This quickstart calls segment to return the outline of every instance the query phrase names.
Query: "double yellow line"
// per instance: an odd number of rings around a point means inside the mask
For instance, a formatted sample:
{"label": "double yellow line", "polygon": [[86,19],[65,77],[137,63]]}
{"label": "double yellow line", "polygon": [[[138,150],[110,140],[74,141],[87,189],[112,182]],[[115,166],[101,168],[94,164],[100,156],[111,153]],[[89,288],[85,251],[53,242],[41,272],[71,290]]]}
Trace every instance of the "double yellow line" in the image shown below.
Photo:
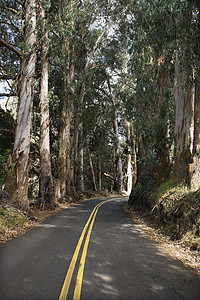
{"label": "double yellow line", "polygon": [[99,209],[104,203],[111,201],[116,200],[116,197],[115,199],[109,200],[104,201],[95,206],[82,232],[77,245],[73,256],[63,285],[62,288],[60,295],[59,300],[66,300],[68,293],[71,281],[76,263],[82,243],[88,227],[89,227],[82,253],[79,266],[74,293],[73,300],[78,300],[80,299],[82,284],[84,268],[86,259],[87,251],[91,234],[91,233],[96,216]]}

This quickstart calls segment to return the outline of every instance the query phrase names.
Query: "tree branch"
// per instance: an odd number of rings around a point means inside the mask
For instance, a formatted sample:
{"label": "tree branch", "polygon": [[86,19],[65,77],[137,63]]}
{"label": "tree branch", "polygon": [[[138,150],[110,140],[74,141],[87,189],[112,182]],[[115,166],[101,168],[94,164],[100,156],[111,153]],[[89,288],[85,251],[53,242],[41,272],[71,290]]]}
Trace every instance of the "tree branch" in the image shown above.
{"label": "tree branch", "polygon": [[104,175],[105,176],[111,179],[111,180],[115,181],[115,178],[109,174],[105,173],[103,173]]}
{"label": "tree branch", "polygon": [[16,96],[16,94],[12,93],[13,94],[7,93],[0,93],[0,97],[5,97]]}
{"label": "tree branch", "polygon": [[22,6],[23,6],[23,2],[19,0],[14,0],[21,5]]}
{"label": "tree branch", "polygon": [[2,44],[9,49],[14,52],[20,57],[22,56],[22,55],[21,51],[16,48],[13,44],[11,44],[0,37],[0,44]]}
{"label": "tree branch", "polygon": [[96,52],[98,48],[98,46],[101,40],[105,33],[109,30],[110,26],[108,26],[101,34],[97,39],[95,45],[90,54],[86,64],[85,67],[85,69],[86,73],[88,69],[91,61]]}
{"label": "tree branch", "polygon": [[14,80],[16,77],[16,75],[12,74],[7,74],[9,75],[6,74],[2,74],[4,75],[0,75],[0,80]]}
{"label": "tree branch", "polygon": [[10,7],[7,7],[7,9],[15,13],[16,14],[18,14],[18,11]]}

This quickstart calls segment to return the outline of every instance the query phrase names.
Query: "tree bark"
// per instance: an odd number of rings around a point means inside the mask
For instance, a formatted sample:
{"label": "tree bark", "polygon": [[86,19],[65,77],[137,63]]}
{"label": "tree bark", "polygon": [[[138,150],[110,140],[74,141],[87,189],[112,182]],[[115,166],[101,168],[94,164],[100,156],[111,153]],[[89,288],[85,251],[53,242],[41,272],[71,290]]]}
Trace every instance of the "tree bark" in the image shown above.
{"label": "tree bark", "polygon": [[193,151],[193,161],[191,165],[190,166],[190,184],[191,188],[196,189],[200,187],[200,75],[200,71],[198,71],[196,77],[195,86],[194,105],[194,132]]}
{"label": "tree bark", "polygon": [[98,156],[98,189],[101,193],[102,187],[102,174],[101,163],[101,159],[99,154]]}
{"label": "tree bark", "polygon": [[134,131],[133,125],[132,123],[131,130],[132,146],[132,186],[133,188],[136,183],[137,179],[137,154],[136,143],[137,145],[136,140],[136,135]]}
{"label": "tree bark", "polygon": [[[59,10],[59,15],[61,27],[62,35],[62,51],[63,57],[61,58],[62,64],[62,76],[63,80],[62,85],[62,95],[61,112],[61,116],[59,132],[59,147],[58,170],[58,176],[57,191],[60,197],[64,197],[67,193],[71,193],[71,189],[74,189],[71,186],[71,182],[73,170],[71,155],[72,149],[71,136],[72,120],[73,102],[74,84],[73,86],[74,72],[74,45],[71,44],[70,38],[66,33],[66,26],[63,22],[63,18],[66,14],[65,5],[67,5],[69,9],[73,9],[76,3],[77,2],[73,0],[66,3],[62,0]],[[72,27],[75,25],[72,21]]]}
{"label": "tree bark", "polygon": [[97,187],[96,182],[95,173],[94,171],[92,159],[89,147],[88,146],[86,142],[86,146],[88,154],[90,166],[92,175],[92,179],[94,191],[97,191]]}
{"label": "tree bark", "polygon": [[116,184],[115,188],[117,192],[121,194],[122,192],[122,180],[123,182],[122,173],[122,163],[120,150],[119,133],[118,125],[117,120],[117,115],[116,110],[115,108],[114,115],[114,121],[113,119],[114,130],[116,141],[116,158],[115,156],[116,162],[115,166],[116,178]]}
{"label": "tree bark", "polygon": [[40,2],[40,13],[42,28],[43,37],[41,53],[41,75],[40,98],[40,182],[39,180],[40,186],[40,202],[43,208],[45,204],[49,204],[53,209],[55,205],[54,202],[55,195],[54,191],[54,187],[51,168],[50,144],[49,127],[49,111],[48,88],[48,56],[47,58],[48,50],[48,33],[46,27],[45,10]]}
{"label": "tree bark", "polygon": [[80,159],[80,190],[83,191],[84,191],[85,187],[84,186],[84,153],[83,149],[81,149],[80,154],[81,158]]}
{"label": "tree bark", "polygon": [[174,157],[174,183],[177,184],[183,183],[185,184],[189,184],[189,167],[191,163],[192,156],[193,140],[193,101],[192,92],[191,88],[184,92],[183,89],[183,85],[186,74],[181,70],[181,61],[177,52],[176,56],[175,69],[175,116],[174,141],[175,146]]}
{"label": "tree bark", "polygon": [[133,182],[132,174],[132,157],[131,152],[132,154],[131,145],[131,133],[130,122],[127,121],[126,124],[127,141],[127,148],[128,152],[127,159],[127,190],[128,194],[130,194],[132,189],[132,180]]}
{"label": "tree bark", "polygon": [[28,195],[27,194],[28,190],[29,168],[30,136],[32,113],[32,106],[34,94],[34,81],[36,58],[36,50],[35,46],[36,42],[36,5],[35,0],[29,0],[24,3],[25,18],[24,35],[24,39],[25,49],[23,55],[21,66],[21,71],[18,83],[18,89],[19,97],[17,119],[17,123],[15,131],[15,138],[12,156],[12,169],[9,174],[6,181],[4,193],[4,197],[15,205],[25,210],[29,209]]}
{"label": "tree bark", "polygon": [[166,114],[167,104],[164,98],[164,92],[166,88],[167,82],[167,73],[165,69],[165,58],[163,53],[160,51],[156,60],[157,70],[157,90],[158,88],[157,95],[157,119],[156,142],[156,149],[158,165],[157,166],[157,179],[158,185],[159,185],[169,179],[170,170],[169,149],[168,141],[167,143],[168,137],[168,123],[165,116]]}
{"label": "tree bark", "polygon": [[61,123],[59,137],[59,168],[58,175],[59,173],[60,193],[61,197],[63,197],[66,195],[66,191],[67,171],[67,156],[69,155],[70,145],[70,120],[71,116],[70,113],[69,104],[67,100],[67,90],[66,81],[64,81],[63,94],[63,103],[61,115]]}

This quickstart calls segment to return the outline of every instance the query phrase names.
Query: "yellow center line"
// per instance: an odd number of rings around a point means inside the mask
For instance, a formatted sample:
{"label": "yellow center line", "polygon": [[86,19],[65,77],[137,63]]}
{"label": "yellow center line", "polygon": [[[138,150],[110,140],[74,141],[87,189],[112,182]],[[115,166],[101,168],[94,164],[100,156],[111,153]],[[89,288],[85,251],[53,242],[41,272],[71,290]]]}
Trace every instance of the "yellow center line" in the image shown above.
{"label": "yellow center line", "polygon": [[[111,200],[107,200],[103,202],[101,202],[97,205],[96,205],[91,214],[82,232],[77,245],[73,256],[63,285],[62,288],[60,295],[59,300],[66,300],[70,285],[74,270],[75,266],[79,253],[84,237],[87,229],[91,220],[92,219],[90,226],[91,229],[89,229],[90,233],[87,237],[85,243],[86,245],[87,239],[89,244],[89,240],[90,236],[94,221],[95,218],[98,210],[100,206],[109,201],[112,201],[117,199],[115,198]],[[87,253],[87,250],[84,244],[84,250],[85,248]],[[86,259],[86,255],[85,253],[85,257]],[[92,223],[92,227],[91,225]]]}
{"label": "yellow center line", "polygon": [[101,205],[102,205],[107,202],[112,201],[114,200],[108,200],[106,201],[105,201],[99,205],[94,214],[90,225],[86,239],[83,250],[80,262],[79,270],[78,271],[76,283],[75,287],[73,300],[79,300],[80,298],[82,285],[84,269],[85,265],[86,257],[89,243],[90,239],[91,233],[96,216],[99,209]]}

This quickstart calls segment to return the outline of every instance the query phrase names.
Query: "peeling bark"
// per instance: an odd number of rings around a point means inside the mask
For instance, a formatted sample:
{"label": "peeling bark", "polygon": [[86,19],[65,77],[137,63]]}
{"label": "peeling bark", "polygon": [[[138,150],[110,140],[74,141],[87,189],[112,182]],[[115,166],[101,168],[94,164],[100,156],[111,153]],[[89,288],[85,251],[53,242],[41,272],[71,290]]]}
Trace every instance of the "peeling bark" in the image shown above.
{"label": "peeling bark", "polygon": [[55,205],[54,202],[55,195],[54,192],[54,187],[51,168],[50,144],[49,125],[49,110],[48,87],[48,56],[47,58],[48,50],[48,33],[46,27],[45,11],[40,2],[40,14],[42,25],[43,36],[43,40],[41,52],[41,75],[40,98],[40,182],[39,180],[40,186],[40,202],[43,208],[45,204],[49,204],[53,209]]}
{"label": "peeling bark", "polygon": [[25,2],[24,6],[25,16],[24,36],[25,50],[26,51],[23,55],[21,66],[21,72],[19,77],[18,86],[19,100],[18,104],[17,123],[15,131],[15,138],[12,156],[12,169],[7,178],[4,191],[4,197],[15,205],[25,210],[29,210],[29,205],[27,193],[28,192],[29,166],[30,136],[32,113],[32,106],[34,94],[34,81],[36,58],[36,52],[35,48],[36,40],[36,19],[35,0],[30,0]]}
{"label": "peeling bark", "polygon": [[65,196],[66,192],[67,171],[67,156],[69,155],[70,143],[70,113],[69,106],[67,102],[67,90],[66,83],[64,83],[63,96],[63,105],[61,115],[61,122],[59,138],[59,171],[58,169],[60,188],[60,193],[61,197]]}
{"label": "peeling bark", "polygon": [[178,184],[181,183],[189,184],[189,169],[191,162],[192,157],[193,139],[193,101],[192,92],[191,88],[184,92],[183,87],[185,74],[181,68],[181,60],[176,53],[175,72],[175,118],[174,141],[175,146],[174,157],[174,183]]}
{"label": "peeling bark", "polygon": [[[166,109],[166,101],[164,98],[164,92],[166,88],[167,82],[167,77],[165,67],[165,58],[163,53],[159,54],[156,62],[157,66],[157,86],[158,90],[157,99],[157,119],[156,142],[156,149],[158,165],[157,166],[157,181],[159,185],[169,179],[170,170],[169,149],[168,141],[167,143],[168,137],[168,127],[167,120],[165,120]],[[165,121],[163,122],[164,119]]]}

